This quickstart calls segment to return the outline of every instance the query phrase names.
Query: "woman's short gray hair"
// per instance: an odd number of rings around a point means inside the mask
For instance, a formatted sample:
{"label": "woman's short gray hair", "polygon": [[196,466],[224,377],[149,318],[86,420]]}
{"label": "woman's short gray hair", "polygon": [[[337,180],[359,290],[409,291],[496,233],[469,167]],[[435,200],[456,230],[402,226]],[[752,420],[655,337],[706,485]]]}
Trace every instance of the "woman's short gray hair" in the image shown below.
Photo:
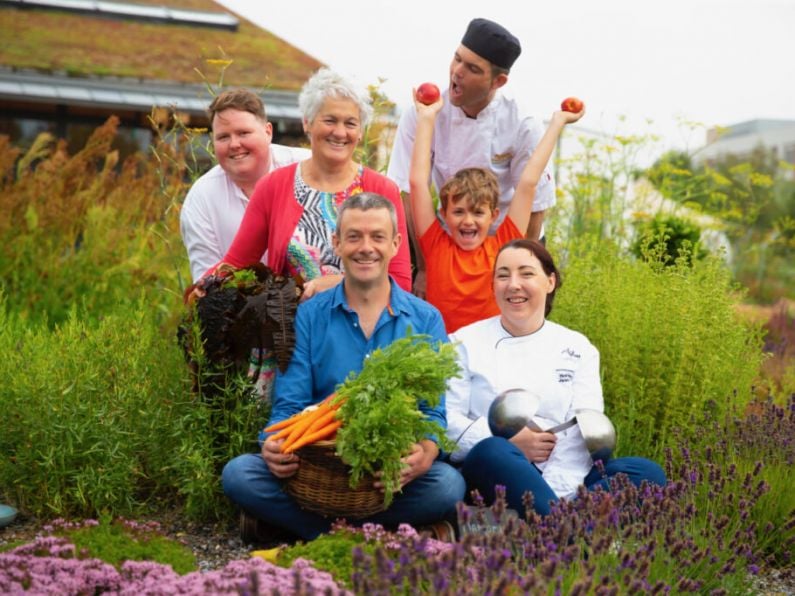
{"label": "woman's short gray hair", "polygon": [[369,122],[373,113],[370,96],[366,89],[360,87],[341,75],[327,68],[321,68],[307,80],[300,93],[298,100],[303,119],[308,122],[312,122],[317,115],[326,99],[331,98],[342,98],[352,100],[360,109],[360,121],[363,129]]}

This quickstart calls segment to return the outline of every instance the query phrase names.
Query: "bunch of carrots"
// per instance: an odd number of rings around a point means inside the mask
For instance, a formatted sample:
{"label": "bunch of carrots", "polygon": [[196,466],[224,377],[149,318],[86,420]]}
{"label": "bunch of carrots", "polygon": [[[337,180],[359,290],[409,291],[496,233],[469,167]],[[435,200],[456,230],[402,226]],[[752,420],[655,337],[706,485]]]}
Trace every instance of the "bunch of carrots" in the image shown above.
{"label": "bunch of carrots", "polygon": [[342,421],[336,418],[337,412],[345,401],[341,399],[334,401],[336,392],[326,398],[316,407],[307,409],[284,420],[269,426],[264,429],[267,433],[279,431],[269,438],[273,440],[285,439],[281,446],[281,453],[291,453],[303,447],[319,441],[332,438],[336,433],[337,429],[342,425]]}

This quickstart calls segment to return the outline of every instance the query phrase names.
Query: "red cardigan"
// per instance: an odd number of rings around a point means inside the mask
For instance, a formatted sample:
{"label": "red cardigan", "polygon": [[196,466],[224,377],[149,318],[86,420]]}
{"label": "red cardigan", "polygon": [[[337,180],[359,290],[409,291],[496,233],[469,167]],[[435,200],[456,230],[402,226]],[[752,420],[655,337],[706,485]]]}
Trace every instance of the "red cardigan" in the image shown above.
{"label": "red cardigan", "polygon": [[[231,246],[222,261],[239,269],[259,261],[267,249],[268,265],[275,273],[286,274],[285,266],[287,247],[304,209],[297,201],[294,194],[295,171],[299,163],[274,170],[259,181],[251,197],[239,229]],[[368,168],[363,168],[362,179],[362,190],[380,194],[394,204],[397,213],[398,231],[401,235],[402,241],[397,253],[389,265],[389,273],[404,290],[411,291],[411,267],[405,215],[398,187],[393,181]]]}

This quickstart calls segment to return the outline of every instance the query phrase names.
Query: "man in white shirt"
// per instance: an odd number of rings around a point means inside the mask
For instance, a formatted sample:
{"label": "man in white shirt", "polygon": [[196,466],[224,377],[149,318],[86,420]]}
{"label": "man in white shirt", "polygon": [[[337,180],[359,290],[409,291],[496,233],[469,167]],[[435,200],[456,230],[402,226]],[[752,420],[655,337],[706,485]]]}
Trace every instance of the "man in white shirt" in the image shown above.
{"label": "man in white shirt", "polygon": [[264,104],[258,95],[244,89],[234,89],[219,94],[210,105],[208,111],[211,124],[213,145],[218,164],[198,179],[190,189],[183,204],[180,216],[181,235],[188,253],[193,281],[200,279],[204,273],[223,258],[237,233],[250,196],[259,180],[272,170],[306,159],[311,155],[309,150],[272,144],[272,125],[267,121]]}
{"label": "man in white shirt", "polygon": [[[474,19],[469,25],[451,62],[449,87],[443,93],[444,105],[436,120],[433,137],[431,182],[437,190],[460,169],[467,167],[491,168],[500,183],[500,216],[495,223],[495,229],[507,214],[512,196],[522,170],[543,134],[541,123],[523,113],[516,101],[507,97],[500,89],[508,82],[509,70],[522,51],[518,39],[497,23],[484,19]],[[416,127],[416,113],[414,109],[405,109],[399,123],[387,173],[405,193],[409,192],[409,168]],[[538,240],[542,234],[544,211],[555,204],[555,188],[551,172],[548,166],[537,186],[527,237]],[[414,285],[416,294],[424,295],[424,264],[419,257],[415,262],[418,270]],[[416,242],[408,197],[404,201],[412,244]]]}

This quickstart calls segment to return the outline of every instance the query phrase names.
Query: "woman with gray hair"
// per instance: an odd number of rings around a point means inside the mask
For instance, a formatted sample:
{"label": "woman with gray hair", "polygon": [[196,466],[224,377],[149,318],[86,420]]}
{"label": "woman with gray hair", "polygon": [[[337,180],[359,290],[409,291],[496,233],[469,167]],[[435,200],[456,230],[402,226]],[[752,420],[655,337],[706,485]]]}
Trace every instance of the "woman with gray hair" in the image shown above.
{"label": "woman with gray hair", "polygon": [[[372,115],[369,95],[342,76],[323,67],[307,81],[299,95],[299,106],[302,112],[304,130],[309,139],[312,154],[308,160],[275,170],[259,181],[252,196],[237,234],[222,262],[238,268],[257,263],[267,251],[267,264],[275,273],[292,276],[299,275],[305,280],[303,299],[336,285],[342,278],[342,264],[332,247],[332,235],[335,231],[339,206],[349,197],[364,191],[374,192],[385,197],[396,207],[398,231],[403,239],[407,237],[405,216],[398,188],[394,182],[355,161],[354,152],[363,136],[365,127]],[[402,288],[411,291],[411,273],[408,243],[404,242],[389,267],[389,273]]]}

